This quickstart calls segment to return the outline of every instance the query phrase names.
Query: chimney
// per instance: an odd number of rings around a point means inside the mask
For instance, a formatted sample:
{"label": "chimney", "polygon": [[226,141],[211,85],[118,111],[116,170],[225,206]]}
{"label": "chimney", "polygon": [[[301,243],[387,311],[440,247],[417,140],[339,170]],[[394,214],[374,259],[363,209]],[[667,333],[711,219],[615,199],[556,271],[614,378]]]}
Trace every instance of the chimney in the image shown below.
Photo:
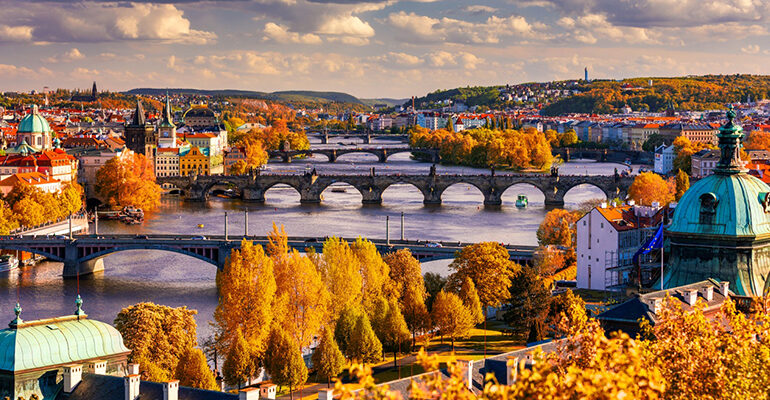
{"label": "chimney", "polygon": [[318,393],[318,400],[332,400],[334,399],[333,395],[334,389],[328,388],[330,389],[321,389]]}
{"label": "chimney", "polygon": [[130,375],[139,375],[139,368],[140,364],[136,363],[131,363],[133,364],[128,364],[128,369],[127,374]]}
{"label": "chimney", "polygon": [[647,299],[646,298],[645,302],[648,308],[648,310],[654,314],[656,314],[660,311],[662,300],[659,298],[653,298],[655,297]]}
{"label": "chimney", "polygon": [[506,368],[506,378],[507,382],[505,384],[509,386],[514,384],[516,382],[519,368],[519,357],[508,357]]}
{"label": "chimney", "polygon": [[690,289],[685,292],[684,296],[685,300],[690,307],[694,306],[697,300],[698,293],[698,289]]}
{"label": "chimney", "polygon": [[721,281],[720,284],[720,293],[725,297],[729,297],[729,282],[727,281]]}
{"label": "chimney", "polygon": [[457,360],[457,365],[465,370],[462,373],[463,379],[467,385],[468,389],[472,389],[473,383],[473,373],[472,375],[473,367],[473,360]]}
{"label": "chimney", "polygon": [[251,387],[249,388],[245,388],[240,390],[238,394],[238,399],[241,400],[258,400],[259,398],[259,388]]}
{"label": "chimney", "polygon": [[76,386],[81,382],[82,374],[82,365],[72,364],[74,365],[67,365],[63,367],[63,389],[64,393],[72,393]]}
{"label": "chimney", "polygon": [[714,287],[710,285],[706,287],[704,287],[701,291],[701,292],[704,298],[707,302],[709,302],[713,300],[713,291]]}
{"label": "chimney", "polygon": [[267,383],[260,385],[260,398],[273,400],[276,399],[277,387],[275,384],[270,383]]}
{"label": "chimney", "polygon": [[179,384],[179,380],[171,380],[163,383],[163,400],[178,400]]}
{"label": "chimney", "polygon": [[93,374],[100,375],[106,375],[106,367],[107,363],[108,362],[99,360],[100,361],[95,361],[91,362],[88,366],[88,371]]}
{"label": "chimney", "polygon": [[140,379],[140,375],[136,374],[130,374],[132,375],[127,375],[124,379],[125,396],[124,399],[127,400],[134,400],[138,399],[139,395]]}

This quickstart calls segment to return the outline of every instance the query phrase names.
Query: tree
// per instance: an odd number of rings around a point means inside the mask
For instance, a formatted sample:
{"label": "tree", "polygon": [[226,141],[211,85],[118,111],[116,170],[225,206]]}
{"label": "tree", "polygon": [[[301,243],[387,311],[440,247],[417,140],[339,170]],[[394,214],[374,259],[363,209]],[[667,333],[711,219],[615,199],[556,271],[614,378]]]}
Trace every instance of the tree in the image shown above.
{"label": "tree", "polygon": [[670,144],[671,142],[667,140],[664,136],[660,134],[655,133],[648,136],[647,140],[643,143],[642,148],[644,151],[651,152],[655,151],[656,148],[663,144]]}
{"label": "tree", "polygon": [[126,347],[132,350],[129,359],[133,362],[138,362],[142,371],[143,379],[153,381],[160,381],[167,379],[175,373],[179,359],[197,344],[197,337],[196,324],[193,316],[198,312],[194,310],[189,310],[185,307],[174,308],[152,303],[139,303],[120,310],[114,321],[114,326],[121,334]]}
{"label": "tree", "polygon": [[347,356],[350,354],[349,349],[356,323],[360,317],[362,313],[359,308],[359,306],[349,305],[340,312],[335,324],[334,337],[336,342],[339,346],[340,350]]}
{"label": "tree", "polygon": [[675,180],[676,191],[675,196],[675,201],[679,201],[684,194],[690,187],[689,177],[684,171],[680,169],[677,174]]}
{"label": "tree", "polygon": [[351,248],[358,261],[362,283],[362,303],[365,310],[371,310],[374,303],[378,298],[383,297],[389,298],[395,296],[395,291],[393,282],[390,276],[390,267],[383,259],[379,253],[375,245],[370,241],[359,237]]}
{"label": "tree", "polygon": [[462,300],[455,294],[441,290],[437,295],[433,305],[432,313],[432,319],[436,328],[441,335],[450,337],[452,347],[453,352],[455,339],[467,336],[474,325],[473,317],[468,309],[464,306]]}
{"label": "tree", "polygon": [[126,154],[115,157],[106,162],[96,173],[96,193],[110,205],[114,207],[133,206],[141,208],[146,211],[150,211],[156,208],[160,203],[160,186],[155,183],[155,178],[151,161],[147,159],[143,155],[130,152]]}
{"label": "tree", "polygon": [[10,231],[20,227],[16,217],[13,212],[4,201],[0,200],[0,235],[8,235]]}
{"label": "tree", "polygon": [[570,129],[559,136],[559,140],[561,148],[562,147],[567,147],[577,143],[578,142],[578,138],[576,133],[574,130]]}
{"label": "tree", "polygon": [[298,387],[307,381],[308,371],[301,354],[300,347],[285,331],[277,326],[274,326],[270,334],[269,344],[265,359],[265,367],[275,384],[289,387],[291,399],[293,389]]}
{"label": "tree", "polygon": [[83,206],[83,202],[82,198],[83,194],[83,188],[75,182],[71,182],[63,187],[61,191],[56,196],[64,215],[69,215],[74,214],[81,210]]}
{"label": "tree", "polygon": [[242,384],[248,381],[255,373],[248,344],[241,331],[238,327],[233,336],[232,342],[224,362],[222,371],[224,381],[226,384],[240,388]]}
{"label": "tree", "polygon": [[431,272],[427,272],[423,275],[425,287],[427,294],[425,304],[428,309],[432,309],[432,305],[434,300],[436,296],[440,291],[446,287],[448,279],[436,273]]}
{"label": "tree", "polygon": [[510,291],[509,307],[503,315],[504,319],[514,333],[528,334],[527,342],[534,342],[542,340],[545,332],[545,321],[549,311],[550,301],[550,292],[544,285],[533,269],[525,266],[513,279]]}
{"label": "tree", "polygon": [[661,206],[666,205],[673,201],[675,197],[673,188],[659,175],[652,172],[644,172],[637,176],[630,187],[628,192],[629,198],[633,199],[637,204],[650,206],[654,202],[658,202]]}
{"label": "tree", "polygon": [[414,258],[408,249],[402,249],[395,252],[386,254],[383,258],[390,268],[390,276],[394,284],[394,289],[398,297],[401,309],[408,327],[413,336],[413,346],[416,340],[416,335],[419,330],[427,327],[428,312],[425,303],[427,296],[424,280],[421,271],[421,266],[418,260]]}
{"label": "tree", "polygon": [[175,375],[180,382],[181,386],[197,388],[207,390],[219,390],[215,377],[208,365],[205,357],[201,349],[193,348],[187,351],[182,357],[178,363]]}
{"label": "tree", "polygon": [[334,338],[330,329],[326,328],[322,332],[320,343],[313,353],[312,358],[313,365],[320,379],[323,379],[330,383],[331,379],[339,375],[342,371],[345,365],[345,359]]}
{"label": "tree", "polygon": [[546,246],[539,246],[536,250],[534,255],[533,264],[539,276],[546,278],[550,277],[562,270],[567,266],[567,258],[566,251],[558,248],[555,246],[550,245]]}
{"label": "tree", "polygon": [[581,328],[581,324],[585,323],[586,313],[586,308],[585,303],[582,298],[574,294],[572,290],[568,290],[551,298],[549,305],[547,320],[548,320],[547,326],[551,328],[554,337],[565,336]]}
{"label": "tree", "polygon": [[453,287],[459,287],[462,281],[467,277],[471,279],[476,287],[480,301],[485,307],[498,305],[508,297],[508,289],[511,283],[511,278],[521,267],[511,261],[507,250],[498,243],[492,242],[483,242],[464,247],[459,253],[449,267],[454,272],[450,278]]}
{"label": "tree", "polygon": [[219,293],[219,301],[214,315],[216,335],[219,348],[222,353],[226,354],[232,345],[235,333],[240,330],[246,341],[256,372],[259,361],[266,348],[270,325],[274,317],[273,303],[277,289],[272,260],[264,252],[262,246],[254,246],[251,242],[243,239],[240,250],[232,250],[222,271],[217,272],[216,282]]}
{"label": "tree", "polygon": [[479,324],[484,322],[484,314],[480,300],[473,281],[467,276],[463,281],[459,295],[463,303],[468,310],[472,318],[474,324]]}
{"label": "tree", "polygon": [[539,246],[546,246],[551,245],[567,247],[575,247],[577,230],[575,224],[583,215],[578,212],[572,212],[562,209],[555,209],[548,212],[539,226],[536,234],[538,239]]}
{"label": "tree", "polygon": [[399,308],[398,304],[395,300],[391,300],[388,305],[386,314],[382,320],[378,336],[383,346],[383,350],[389,350],[393,353],[394,367],[397,367],[397,353],[401,351],[402,347],[406,347],[410,340],[410,332],[403,316]]}
{"label": "tree", "polygon": [[285,262],[275,262],[275,276],[277,288],[276,295],[279,299],[276,303],[282,305],[275,307],[275,322],[302,348],[310,345],[314,337],[320,332],[322,324],[326,320],[329,295],[315,266],[311,260],[294,250],[287,258]]}
{"label": "tree", "polygon": [[330,320],[336,320],[341,310],[349,306],[361,304],[363,285],[360,269],[359,260],[346,241],[335,237],[327,239],[324,243],[322,256],[317,258],[317,267],[330,294]]}
{"label": "tree", "polygon": [[362,363],[375,362],[380,361],[382,352],[382,345],[373,330],[366,313],[360,313],[352,330],[347,349],[347,357]]}

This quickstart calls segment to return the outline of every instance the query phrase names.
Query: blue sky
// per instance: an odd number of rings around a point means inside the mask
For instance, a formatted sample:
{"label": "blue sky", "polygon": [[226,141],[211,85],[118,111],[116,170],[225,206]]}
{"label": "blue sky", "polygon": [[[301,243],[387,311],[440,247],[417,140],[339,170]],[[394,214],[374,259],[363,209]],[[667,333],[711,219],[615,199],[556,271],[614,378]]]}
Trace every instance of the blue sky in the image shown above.
{"label": "blue sky", "polygon": [[344,91],[360,97],[410,97],[443,88],[579,78],[587,65],[593,78],[612,78],[719,73],[767,74],[770,63],[770,0],[489,0],[470,3],[456,0],[251,0],[205,1],[191,0],[151,2],[0,0],[0,90],[89,87],[93,79],[104,89],[123,90],[138,87],[189,87],[209,89],[226,88],[269,91],[303,89]]}

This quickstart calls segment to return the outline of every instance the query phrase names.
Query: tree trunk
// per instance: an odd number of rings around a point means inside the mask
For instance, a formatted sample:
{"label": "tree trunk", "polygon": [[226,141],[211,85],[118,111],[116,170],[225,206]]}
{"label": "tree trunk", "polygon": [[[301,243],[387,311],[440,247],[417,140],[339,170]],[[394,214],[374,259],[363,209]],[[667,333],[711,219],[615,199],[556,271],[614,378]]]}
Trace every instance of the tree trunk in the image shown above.
{"label": "tree trunk", "polygon": [[488,357],[487,356],[487,318],[488,320],[487,311],[487,307],[488,306],[484,305],[484,358]]}

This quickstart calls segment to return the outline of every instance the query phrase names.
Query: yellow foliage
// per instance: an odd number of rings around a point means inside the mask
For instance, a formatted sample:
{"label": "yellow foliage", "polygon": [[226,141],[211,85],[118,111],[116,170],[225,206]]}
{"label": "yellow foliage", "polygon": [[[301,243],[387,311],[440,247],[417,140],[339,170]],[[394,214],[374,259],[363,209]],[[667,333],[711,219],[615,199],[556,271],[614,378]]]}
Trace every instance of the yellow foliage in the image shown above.
{"label": "yellow foliage", "polygon": [[673,181],[668,182],[659,175],[652,172],[644,172],[637,176],[629,189],[628,196],[638,204],[650,206],[654,202],[658,202],[662,207],[675,200],[675,185]]}
{"label": "yellow foliage", "polygon": [[160,186],[155,183],[155,178],[151,162],[140,154],[131,153],[123,157],[115,157],[104,164],[96,173],[96,193],[110,205],[114,207],[133,206],[140,208],[146,211],[153,211],[160,203]]}

